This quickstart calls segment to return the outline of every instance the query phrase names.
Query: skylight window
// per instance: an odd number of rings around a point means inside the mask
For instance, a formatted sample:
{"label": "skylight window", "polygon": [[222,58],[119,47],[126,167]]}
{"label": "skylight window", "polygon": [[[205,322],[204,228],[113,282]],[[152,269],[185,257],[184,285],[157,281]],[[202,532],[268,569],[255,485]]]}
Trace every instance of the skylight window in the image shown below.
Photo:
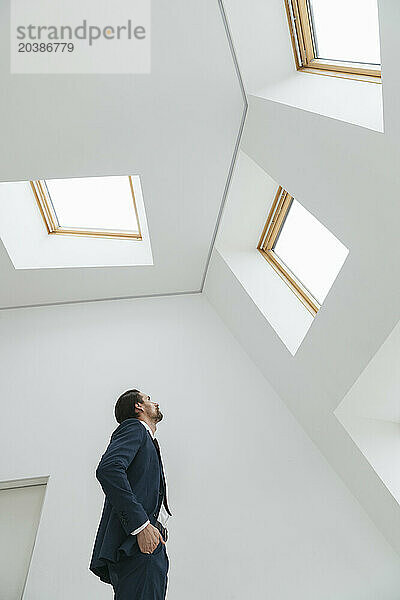
{"label": "skylight window", "polygon": [[261,237],[258,248],[261,253],[281,276],[310,312],[315,316],[326,297],[348,254],[348,249],[323,225],[284,189],[280,187],[276,196]]}
{"label": "skylight window", "polygon": [[30,182],[40,211],[46,227],[49,234],[63,234],[141,240],[141,233],[135,197],[133,180],[131,176],[112,176],[108,177],[96,177],[61,179],[39,180]]}
{"label": "skylight window", "polygon": [[378,11],[377,0],[285,0],[297,70],[361,79],[369,81],[380,82],[381,66]]}

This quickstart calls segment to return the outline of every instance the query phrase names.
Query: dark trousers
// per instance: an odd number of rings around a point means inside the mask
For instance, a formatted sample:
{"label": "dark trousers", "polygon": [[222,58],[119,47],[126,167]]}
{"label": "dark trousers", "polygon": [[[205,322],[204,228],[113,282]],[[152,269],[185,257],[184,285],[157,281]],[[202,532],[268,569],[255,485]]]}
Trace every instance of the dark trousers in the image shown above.
{"label": "dark trousers", "polygon": [[137,545],[133,555],[124,557],[118,563],[109,563],[109,569],[110,577],[115,595],[113,600],[164,600],[166,594],[169,564],[169,559],[167,555],[165,544],[160,541],[153,553],[149,554],[142,553]]}

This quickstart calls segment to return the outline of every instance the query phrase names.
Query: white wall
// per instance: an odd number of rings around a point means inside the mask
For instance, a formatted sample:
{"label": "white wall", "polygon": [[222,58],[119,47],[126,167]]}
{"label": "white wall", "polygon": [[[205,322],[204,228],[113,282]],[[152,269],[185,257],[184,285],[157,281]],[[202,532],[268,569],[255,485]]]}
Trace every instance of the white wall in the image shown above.
{"label": "white wall", "polygon": [[0,396],[2,404],[0,480],[50,474],[40,529],[24,600],[112,599],[111,589],[87,571],[103,499],[93,472],[115,426],[112,413],[117,394],[134,385],[153,395],[166,415],[158,430],[166,466],[172,512],[168,550],[171,560],[169,599],[180,600],[275,598],[282,600],[397,600],[400,588],[400,559],[393,551],[202,296],[95,303],[0,312]]}
{"label": "white wall", "polygon": [[396,500],[400,504],[400,374],[399,363],[400,341],[400,322],[388,337],[334,412],[337,417],[379,475]]}
{"label": "white wall", "polygon": [[46,484],[22,485],[18,483],[11,482],[0,486],[0,598],[7,600],[21,600],[28,572],[45,494]]}

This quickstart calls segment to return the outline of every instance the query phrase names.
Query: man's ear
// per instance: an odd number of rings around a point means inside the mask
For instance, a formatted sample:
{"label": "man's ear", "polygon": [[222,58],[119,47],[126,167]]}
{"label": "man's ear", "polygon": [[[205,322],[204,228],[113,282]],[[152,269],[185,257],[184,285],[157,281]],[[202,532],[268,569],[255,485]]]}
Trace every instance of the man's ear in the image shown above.
{"label": "man's ear", "polygon": [[141,403],[135,403],[135,409],[138,410],[143,410],[141,407]]}

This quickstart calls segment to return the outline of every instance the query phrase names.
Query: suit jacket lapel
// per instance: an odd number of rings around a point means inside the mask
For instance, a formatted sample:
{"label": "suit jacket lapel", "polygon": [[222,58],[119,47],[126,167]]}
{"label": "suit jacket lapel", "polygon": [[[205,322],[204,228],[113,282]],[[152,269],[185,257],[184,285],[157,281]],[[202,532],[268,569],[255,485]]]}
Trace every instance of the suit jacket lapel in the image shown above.
{"label": "suit jacket lapel", "polygon": [[165,477],[164,473],[162,460],[161,455],[159,448],[155,442],[153,436],[152,438],[151,434],[149,430],[148,433],[155,448],[157,453],[160,465],[161,471],[162,482],[164,487],[164,491],[166,488],[165,481]]}
{"label": "suit jacket lapel", "polygon": [[159,459],[162,485],[163,485],[164,495],[163,502],[168,514],[172,516],[172,513],[171,513],[168,505],[167,496],[166,482],[164,473],[162,460],[160,450],[158,444],[151,435],[150,431],[148,431],[149,435],[156,450]]}

